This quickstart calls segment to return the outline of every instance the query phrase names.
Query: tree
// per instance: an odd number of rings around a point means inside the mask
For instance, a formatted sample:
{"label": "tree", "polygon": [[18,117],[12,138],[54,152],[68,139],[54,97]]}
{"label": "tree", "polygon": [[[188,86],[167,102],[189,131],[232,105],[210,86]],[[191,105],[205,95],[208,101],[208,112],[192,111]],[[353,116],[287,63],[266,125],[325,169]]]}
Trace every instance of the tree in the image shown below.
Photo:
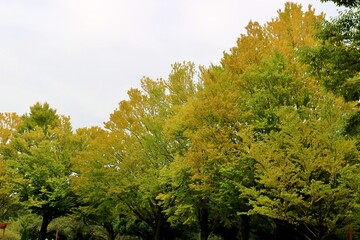
{"label": "tree", "polygon": [[164,82],[160,80],[156,81],[146,78],[142,80],[142,91],[137,89],[133,89],[128,92],[130,100],[121,102],[118,109],[111,115],[110,120],[105,127],[111,131],[111,137],[122,143],[121,148],[115,148],[121,154],[114,165],[118,170],[118,175],[122,176],[117,181],[116,185],[120,194],[119,199],[127,208],[133,217],[146,223],[151,229],[148,238],[159,239],[165,238],[168,226],[164,215],[161,208],[157,203],[156,195],[164,189],[159,182],[158,172],[163,166],[167,165],[172,158],[167,149],[167,146],[162,129],[166,118],[169,113],[169,104],[166,95]]}
{"label": "tree", "polygon": [[290,107],[283,107],[278,110],[280,119],[279,130],[261,135],[262,140],[252,142],[250,149],[250,155],[256,162],[256,178],[259,185],[248,190],[248,192],[252,198],[251,203],[254,208],[249,213],[254,214],[259,214],[288,222],[307,239],[323,239],[333,236],[336,230],[348,224],[354,217],[352,213],[357,206],[359,179],[357,172],[359,171],[359,155],[354,140],[344,137],[344,122],[353,110],[353,104],[348,104],[330,94],[321,94],[319,99],[311,99],[316,107],[310,108],[304,106],[297,109]]}
{"label": "tree", "polygon": [[230,196],[231,191],[221,192],[221,180],[224,175],[221,170],[224,165],[233,164],[234,158],[240,157],[241,149],[237,134],[240,126],[236,123],[240,108],[238,104],[239,95],[234,92],[230,78],[226,78],[221,69],[214,66],[211,70],[203,70],[202,80],[204,84],[204,89],[185,105],[168,121],[166,126],[169,137],[169,142],[178,142],[183,144],[174,145],[175,158],[168,170],[163,172],[167,183],[171,185],[171,190],[159,196],[165,206],[170,222],[175,225],[184,224],[197,227],[200,231],[200,239],[207,239],[212,231],[224,221],[229,222],[228,217],[229,211],[230,203],[224,199]]}
{"label": "tree", "polygon": [[13,193],[19,196],[20,202],[34,213],[42,217],[42,223],[39,235],[39,240],[44,240],[46,237],[48,224],[54,219],[69,213],[76,204],[76,200],[74,195],[70,188],[71,163],[70,160],[73,154],[71,125],[68,118],[57,114],[55,110],[49,107],[47,103],[42,104],[37,103],[30,108],[30,114],[24,114],[21,118],[22,122],[17,128],[17,132],[6,150],[5,158],[11,170],[10,170],[13,177],[12,181],[14,185]]}
{"label": "tree", "polygon": [[79,207],[75,212],[75,216],[82,220],[87,224],[98,226],[102,226],[106,230],[109,240],[114,240],[120,232],[119,227],[119,219],[122,212],[118,210],[119,208],[119,202],[118,197],[114,192],[116,180],[119,176],[115,167],[117,156],[116,151],[120,152],[118,147],[114,150],[116,145],[109,136],[109,132],[98,127],[85,128],[77,129],[75,136],[75,141],[78,151],[75,158],[73,158],[73,165],[74,173],[71,179],[72,183],[72,188],[78,199]]}
{"label": "tree", "polygon": [[[173,113],[177,107],[185,102],[197,91],[197,87],[193,80],[196,71],[193,63],[175,63],[167,81],[160,79],[155,81],[148,78],[141,79],[141,89],[132,89],[128,92],[129,100],[121,101],[118,108],[111,114],[110,119],[105,125],[105,131],[98,128],[86,129],[80,129],[77,133],[78,141],[83,148],[75,159],[76,173],[73,178],[75,189],[85,205],[79,210],[90,219],[103,223],[106,219],[116,224],[126,224],[132,228],[126,230],[124,226],[113,225],[119,233],[135,233],[145,239],[171,239],[175,237],[174,231],[169,224],[161,206],[158,204],[157,195],[167,190],[159,175],[160,170],[168,165],[172,160],[172,155],[169,151],[169,142],[165,139],[164,128],[166,119]],[[178,231],[175,235],[181,235]]]}
{"label": "tree", "polygon": [[257,133],[269,132],[277,128],[278,121],[276,113],[276,109],[281,106],[299,106],[309,104],[307,100],[308,96],[318,86],[312,85],[314,81],[303,75],[303,66],[297,62],[297,52],[302,46],[315,44],[316,40],[312,36],[315,31],[315,24],[323,20],[323,15],[316,16],[313,9],[309,8],[307,12],[303,12],[300,5],[286,3],[284,11],[278,11],[279,16],[263,26],[251,21],[247,27],[247,34],[241,35],[237,42],[237,46],[231,49],[231,53],[226,53],[222,61],[222,66],[213,66],[202,72],[202,77],[204,88],[173,117],[167,122],[168,134],[173,137],[174,141],[181,142],[175,151],[175,159],[170,165],[170,170],[166,175],[168,180],[172,185],[172,191],[160,196],[165,205],[169,203],[170,207],[166,210],[172,222],[195,223],[199,227],[201,234],[201,239],[207,239],[210,233],[218,227],[226,227],[231,230],[235,229],[232,238],[248,239],[250,231],[249,223],[250,219],[249,215],[241,214],[250,210],[246,199],[233,188],[241,190],[240,186],[249,188],[255,185],[254,177],[254,160],[248,156],[248,145],[244,141],[247,137],[245,133],[249,125]]}

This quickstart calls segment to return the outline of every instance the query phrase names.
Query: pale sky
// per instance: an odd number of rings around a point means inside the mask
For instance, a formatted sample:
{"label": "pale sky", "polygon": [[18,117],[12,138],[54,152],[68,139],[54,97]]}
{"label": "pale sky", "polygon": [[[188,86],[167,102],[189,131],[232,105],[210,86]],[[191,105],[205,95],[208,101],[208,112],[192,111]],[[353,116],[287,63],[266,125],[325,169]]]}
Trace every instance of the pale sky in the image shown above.
{"label": "pale sky", "polygon": [[[142,77],[148,76],[154,79],[167,77],[174,62],[191,61],[198,65],[218,64],[224,53],[234,46],[238,37],[250,20],[258,21],[264,23],[277,16],[277,10],[283,9],[285,1],[279,0],[254,0],[250,1],[234,0],[30,0],[0,0],[0,81],[1,85],[0,104],[0,112],[16,112],[20,115],[29,112],[29,107],[38,102],[47,102],[61,114],[70,116],[73,128],[96,126],[102,127],[104,122],[108,121],[110,114],[117,108],[120,101],[127,99],[127,91],[131,88],[138,88]],[[331,2],[324,4],[317,0],[296,1],[306,7],[311,3],[318,13],[325,12],[327,17],[337,15],[336,6]]]}

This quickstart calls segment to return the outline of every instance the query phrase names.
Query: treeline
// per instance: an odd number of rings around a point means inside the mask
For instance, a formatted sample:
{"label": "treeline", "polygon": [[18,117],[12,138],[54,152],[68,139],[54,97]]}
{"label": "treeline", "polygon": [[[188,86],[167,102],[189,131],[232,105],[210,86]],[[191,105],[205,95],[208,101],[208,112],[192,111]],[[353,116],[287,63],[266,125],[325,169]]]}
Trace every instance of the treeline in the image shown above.
{"label": "treeline", "polygon": [[122,101],[103,127],[82,128],[73,131],[68,117],[59,114],[46,103],[37,103],[30,107],[30,112],[21,116],[14,113],[0,113],[0,221],[10,222],[7,230],[7,239],[55,239],[55,231],[59,228],[59,239],[157,239],[243,239],[345,239],[350,228],[354,236],[359,236],[360,138],[360,13],[357,1],[334,1],[338,4],[350,6],[335,19],[327,21],[310,7],[304,11],[300,5],[288,2],[275,18],[263,25],[256,22],[250,22],[234,47],[223,56],[219,65],[196,67],[192,62],[174,63],[167,79],[141,79],[141,89],[132,89],[128,92],[129,100]]}

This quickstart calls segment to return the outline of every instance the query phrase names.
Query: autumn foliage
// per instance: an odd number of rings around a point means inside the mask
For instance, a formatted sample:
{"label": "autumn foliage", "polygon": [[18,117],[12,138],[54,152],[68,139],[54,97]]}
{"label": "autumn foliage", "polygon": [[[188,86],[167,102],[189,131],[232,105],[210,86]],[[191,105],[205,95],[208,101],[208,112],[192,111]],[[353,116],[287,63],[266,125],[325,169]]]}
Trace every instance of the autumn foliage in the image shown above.
{"label": "autumn foliage", "polygon": [[[192,62],[174,63],[167,79],[142,78],[140,89],[129,89],[128,100],[122,100],[104,125],[72,130],[68,117],[60,115],[46,103],[37,103],[30,108],[30,113],[19,116],[15,113],[0,113],[0,221],[10,221],[9,230],[22,239],[42,239],[54,237],[54,228],[62,228],[63,239],[244,239],[344,239],[351,223],[354,235],[359,234],[359,174],[360,125],[359,98],[360,88],[359,11],[355,8],[344,11],[337,19],[327,21],[310,6],[304,10],[301,5],[288,2],[278,16],[263,25],[251,20],[235,46],[225,53],[219,65],[197,67]],[[336,1],[340,5],[356,6],[357,2]]]}

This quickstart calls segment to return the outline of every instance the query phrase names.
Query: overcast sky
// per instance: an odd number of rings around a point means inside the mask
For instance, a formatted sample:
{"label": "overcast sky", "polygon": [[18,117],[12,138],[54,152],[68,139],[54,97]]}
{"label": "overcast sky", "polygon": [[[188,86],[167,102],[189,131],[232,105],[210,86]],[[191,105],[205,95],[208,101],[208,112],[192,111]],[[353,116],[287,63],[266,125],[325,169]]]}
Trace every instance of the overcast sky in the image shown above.
{"label": "overcast sky", "polygon": [[[61,114],[70,116],[74,128],[94,126],[103,126],[120,101],[127,99],[127,91],[131,88],[138,88],[140,79],[145,75],[154,79],[167,77],[172,63],[182,61],[190,61],[207,66],[211,63],[218,64],[224,52],[235,46],[237,37],[244,32],[244,28],[250,20],[258,21],[264,23],[277,15],[277,10],[282,9],[286,1],[278,0],[253,0],[249,1],[235,0],[30,0],[0,0],[0,112],[15,112],[22,114],[29,111],[29,107],[38,101],[47,102]],[[311,3],[318,13],[325,12],[327,16],[337,16],[336,6],[332,3],[322,4],[319,0],[297,1],[306,7]]]}

